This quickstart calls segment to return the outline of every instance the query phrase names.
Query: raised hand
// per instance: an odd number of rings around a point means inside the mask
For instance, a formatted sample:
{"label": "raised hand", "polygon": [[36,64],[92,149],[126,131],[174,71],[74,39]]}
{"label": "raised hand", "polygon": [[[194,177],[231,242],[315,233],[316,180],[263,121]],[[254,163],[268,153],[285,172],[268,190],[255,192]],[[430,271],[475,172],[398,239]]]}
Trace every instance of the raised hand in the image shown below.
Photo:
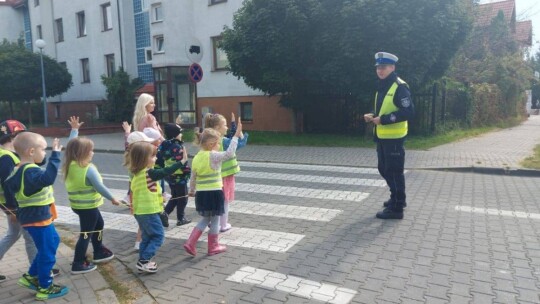
{"label": "raised hand", "polygon": [[72,116],[68,119],[67,123],[68,122],[72,128],[73,129],[78,129],[85,123],[80,121],[78,116]]}
{"label": "raised hand", "polygon": [[242,127],[241,119],[239,118],[237,123],[237,127],[236,131],[235,136],[239,138],[243,138]]}
{"label": "raised hand", "polygon": [[53,141],[52,146],[52,151],[58,151],[58,152],[62,150],[63,146],[60,143],[59,139],[57,138],[56,137]]}
{"label": "raised hand", "polygon": [[122,128],[123,128],[125,133],[130,133],[132,128],[132,125],[130,124],[126,121],[125,120],[122,124]]}
{"label": "raised hand", "polygon": [[235,122],[235,116],[233,112],[231,112],[231,122]]}

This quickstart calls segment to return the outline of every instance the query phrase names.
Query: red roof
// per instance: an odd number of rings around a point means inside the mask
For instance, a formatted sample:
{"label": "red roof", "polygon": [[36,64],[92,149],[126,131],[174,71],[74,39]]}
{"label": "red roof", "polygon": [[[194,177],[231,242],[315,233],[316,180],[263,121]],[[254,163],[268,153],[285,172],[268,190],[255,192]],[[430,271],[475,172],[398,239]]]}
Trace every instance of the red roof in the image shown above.
{"label": "red roof", "polygon": [[497,16],[501,10],[504,15],[505,21],[510,25],[512,29],[515,22],[516,17],[515,10],[515,0],[508,0],[504,1],[482,4],[478,5],[476,14],[475,23],[476,26],[486,26],[490,24],[493,19]]}
{"label": "red roof", "polygon": [[525,44],[523,45],[532,46],[532,22],[531,20],[528,20],[524,21],[520,21],[516,23],[515,39],[519,42]]}
{"label": "red roof", "polygon": [[137,90],[136,89],[135,96],[137,99],[141,94],[145,93],[149,94],[153,96],[155,95],[154,86],[154,84],[152,83],[146,83],[146,84]]}

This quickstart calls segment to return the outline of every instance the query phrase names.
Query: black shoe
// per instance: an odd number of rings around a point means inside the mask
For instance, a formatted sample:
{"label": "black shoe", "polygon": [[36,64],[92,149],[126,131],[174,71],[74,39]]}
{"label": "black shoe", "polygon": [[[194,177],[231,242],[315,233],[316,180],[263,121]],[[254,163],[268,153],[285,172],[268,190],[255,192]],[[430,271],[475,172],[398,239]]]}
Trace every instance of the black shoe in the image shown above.
{"label": "black shoe", "polygon": [[[389,206],[392,201],[391,199],[388,200],[383,203],[383,205],[385,208]],[[406,208],[407,207],[407,203],[405,201],[403,204],[403,208]]]}
{"label": "black shoe", "polygon": [[73,274],[80,274],[87,273],[93,271],[98,267],[92,263],[88,262],[89,261],[85,261],[83,262],[73,262],[71,272]]}
{"label": "black shoe", "polygon": [[377,218],[382,219],[403,219],[404,214],[402,209],[400,210],[395,209],[387,207],[383,210],[378,212],[376,215]]}
{"label": "black shoe", "polygon": [[159,216],[161,220],[163,227],[169,227],[169,223],[168,214],[165,212],[163,212],[159,214]]}
{"label": "black shoe", "polygon": [[177,221],[176,226],[180,226],[188,224],[192,222],[192,220],[184,217],[181,218],[181,219]]}
{"label": "black shoe", "polygon": [[114,258],[114,254],[107,248],[106,247],[102,247],[101,250],[95,253],[94,252],[93,261],[95,263],[100,263],[108,261]]}

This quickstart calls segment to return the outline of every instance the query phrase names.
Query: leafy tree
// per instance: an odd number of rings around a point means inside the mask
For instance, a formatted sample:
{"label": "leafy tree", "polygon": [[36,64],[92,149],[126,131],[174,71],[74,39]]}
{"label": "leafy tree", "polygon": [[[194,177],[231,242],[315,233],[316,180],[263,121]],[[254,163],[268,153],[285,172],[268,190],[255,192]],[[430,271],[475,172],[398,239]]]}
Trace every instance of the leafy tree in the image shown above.
{"label": "leafy tree", "polygon": [[[22,40],[15,42],[10,42],[5,39],[0,45],[0,84],[0,101],[18,102],[34,100],[39,100],[42,96],[42,84],[40,58],[40,54],[32,52],[24,47]],[[43,54],[43,61],[45,74],[46,90],[46,95],[49,97],[58,95],[67,91],[72,85],[72,77],[65,67],[61,65],[55,60]]]}
{"label": "leafy tree", "polygon": [[129,74],[121,68],[110,77],[103,75],[101,76],[102,82],[105,85],[107,94],[107,101],[104,105],[104,110],[105,118],[110,121],[130,121],[134,107],[134,97],[135,91],[144,84],[140,78],[135,78],[131,80]]}
{"label": "leafy tree", "polygon": [[235,14],[232,28],[225,27],[221,46],[227,54],[232,74],[244,80],[247,85],[270,95],[281,95],[281,104],[299,110],[308,109],[316,99],[325,100],[328,104],[337,97],[371,105],[375,78],[373,55],[378,51],[388,51],[396,54],[401,58],[397,69],[412,86],[419,87],[443,75],[455,53],[469,32],[472,22],[472,3],[468,0],[447,0],[443,1],[417,0],[400,1],[396,0],[250,0]]}

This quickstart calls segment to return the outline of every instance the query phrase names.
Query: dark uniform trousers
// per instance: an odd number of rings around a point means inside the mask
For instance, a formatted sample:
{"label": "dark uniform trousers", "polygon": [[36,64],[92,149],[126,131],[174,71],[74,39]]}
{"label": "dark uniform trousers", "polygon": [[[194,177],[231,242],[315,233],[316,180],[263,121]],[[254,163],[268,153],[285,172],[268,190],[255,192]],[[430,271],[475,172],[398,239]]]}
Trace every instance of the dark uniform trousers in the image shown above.
{"label": "dark uniform trousers", "polygon": [[378,168],[379,173],[385,180],[391,192],[391,202],[389,206],[400,211],[402,210],[406,201],[405,187],[404,168],[405,153],[404,146],[404,139],[378,139],[377,144]]}

